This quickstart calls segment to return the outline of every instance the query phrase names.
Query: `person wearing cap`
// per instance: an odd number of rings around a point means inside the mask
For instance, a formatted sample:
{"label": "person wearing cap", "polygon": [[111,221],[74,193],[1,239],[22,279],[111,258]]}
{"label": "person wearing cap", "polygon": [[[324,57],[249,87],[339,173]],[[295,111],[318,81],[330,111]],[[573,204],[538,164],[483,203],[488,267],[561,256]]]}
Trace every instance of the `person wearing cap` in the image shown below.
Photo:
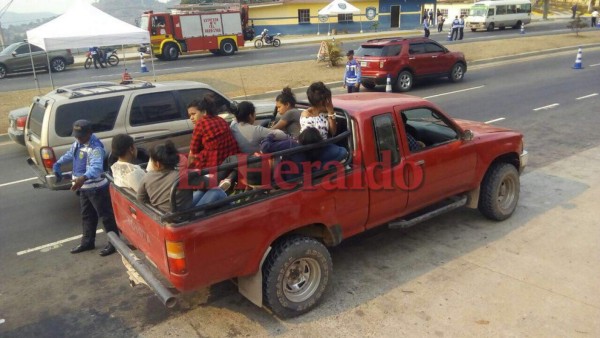
{"label": "person wearing cap", "polygon": [[[83,234],[80,244],[69,251],[73,254],[94,249],[96,231],[98,220],[102,219],[105,232],[111,231],[118,233],[117,227],[112,208],[109,192],[109,185],[107,179],[102,176],[105,153],[104,147],[100,140],[93,134],[91,122],[86,120],[79,120],[74,122],[72,135],[76,140],[65,154],[52,166],[58,182],[61,178],[61,165],[72,161],[72,185],[71,190],[78,193],[80,200],[80,208],[82,220]],[[100,256],[106,256],[115,252],[114,246],[109,242],[100,252]]]}
{"label": "person wearing cap", "polygon": [[346,55],[347,55],[348,61],[347,61],[344,75],[343,80],[343,87],[348,89],[348,93],[359,92],[361,78],[361,74],[360,63],[354,59],[354,50],[349,50]]}

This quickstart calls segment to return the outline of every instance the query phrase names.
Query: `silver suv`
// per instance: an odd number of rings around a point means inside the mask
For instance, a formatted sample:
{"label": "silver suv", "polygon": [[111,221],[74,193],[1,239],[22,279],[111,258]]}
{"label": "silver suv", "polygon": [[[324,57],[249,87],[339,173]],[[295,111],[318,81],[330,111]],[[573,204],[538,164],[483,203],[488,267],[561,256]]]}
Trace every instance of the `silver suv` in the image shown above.
{"label": "silver suv", "polygon": [[[70,184],[69,173],[63,175],[65,179],[57,185],[52,169],[53,163],[68,150],[74,139],[71,135],[73,122],[80,119],[92,121],[94,134],[103,142],[105,149],[110,150],[112,137],[120,133],[127,133],[137,141],[155,136],[180,132],[171,139],[181,151],[187,152],[193,127],[192,123],[188,118],[186,106],[194,99],[200,99],[210,92],[217,98],[217,104],[223,114],[228,116],[236,103],[204,83],[188,81],[173,81],[160,83],[139,82],[123,85],[111,82],[94,82],[78,84],[59,88],[40,97],[34,97],[25,129],[25,143],[29,156],[28,163],[42,182],[33,185],[37,188],[47,188],[55,190],[68,188]],[[267,110],[269,114],[273,111],[273,104]],[[65,172],[71,169],[67,166],[63,166]]]}

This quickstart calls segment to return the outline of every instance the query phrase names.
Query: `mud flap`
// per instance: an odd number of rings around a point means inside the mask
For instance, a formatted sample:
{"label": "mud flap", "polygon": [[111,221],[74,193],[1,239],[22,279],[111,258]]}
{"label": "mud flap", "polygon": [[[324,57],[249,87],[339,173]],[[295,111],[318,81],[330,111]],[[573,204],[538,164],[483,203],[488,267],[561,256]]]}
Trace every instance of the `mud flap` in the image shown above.
{"label": "mud flap", "polygon": [[240,294],[259,307],[262,307],[263,295],[262,283],[263,279],[262,270],[262,266],[266,258],[271,251],[271,247],[269,246],[264,254],[259,266],[258,270],[255,274],[248,276],[238,277],[238,290]]}

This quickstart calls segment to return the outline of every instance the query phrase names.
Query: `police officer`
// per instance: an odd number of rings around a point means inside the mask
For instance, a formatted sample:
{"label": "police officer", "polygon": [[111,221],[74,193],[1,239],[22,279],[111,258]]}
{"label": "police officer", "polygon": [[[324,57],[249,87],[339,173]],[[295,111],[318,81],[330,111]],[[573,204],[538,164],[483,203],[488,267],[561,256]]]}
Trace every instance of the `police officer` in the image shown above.
{"label": "police officer", "polygon": [[460,25],[460,22],[457,15],[455,18],[452,22],[452,27],[451,40],[455,40],[457,39]]}
{"label": "police officer", "polygon": [[347,89],[348,93],[359,92],[360,87],[361,75],[360,63],[354,59],[354,50],[349,50],[346,55],[348,59],[345,70],[343,81],[343,87]]}
{"label": "police officer", "polygon": [[460,15],[459,21],[459,25],[458,30],[459,28],[458,36],[458,40],[462,40],[464,35],[464,28],[465,24],[464,15]]}
{"label": "police officer", "polygon": [[[102,176],[105,151],[102,143],[92,132],[91,122],[86,120],[79,120],[74,122],[72,135],[76,140],[65,154],[52,166],[58,182],[61,178],[61,164],[72,162],[73,166],[72,175],[73,179],[71,190],[76,191],[79,196],[82,221],[83,233],[80,245],[73,248],[70,252],[74,254],[94,249],[96,230],[99,218],[103,221],[104,229],[107,234],[109,231],[118,232],[112,208],[108,189],[109,185],[107,179]],[[115,252],[114,246],[109,242],[100,252],[100,256],[106,256]]]}

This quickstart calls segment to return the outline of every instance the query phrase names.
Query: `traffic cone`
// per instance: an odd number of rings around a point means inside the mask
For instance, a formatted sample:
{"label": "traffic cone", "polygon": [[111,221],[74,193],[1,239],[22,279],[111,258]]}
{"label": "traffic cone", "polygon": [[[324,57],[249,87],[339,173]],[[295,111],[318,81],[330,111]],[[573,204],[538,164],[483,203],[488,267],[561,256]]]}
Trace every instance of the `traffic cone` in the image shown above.
{"label": "traffic cone", "polygon": [[452,41],[452,28],[450,28],[448,32],[447,41]]}
{"label": "traffic cone", "polygon": [[148,72],[148,70],[145,64],[144,59],[144,54],[142,53],[140,53],[141,68],[140,72],[143,73]]}
{"label": "traffic cone", "polygon": [[520,30],[520,34],[525,34],[525,27],[523,23],[522,22]]}
{"label": "traffic cone", "polygon": [[390,74],[387,75],[386,86],[386,93],[391,93],[392,91],[391,78]]}
{"label": "traffic cone", "polygon": [[125,69],[122,75],[122,79],[121,84],[128,84],[132,83],[133,80],[131,76],[128,72],[127,69]]}
{"label": "traffic cone", "polygon": [[582,48],[580,47],[577,54],[575,63],[572,68],[575,69],[582,69],[584,68],[582,64]]}

